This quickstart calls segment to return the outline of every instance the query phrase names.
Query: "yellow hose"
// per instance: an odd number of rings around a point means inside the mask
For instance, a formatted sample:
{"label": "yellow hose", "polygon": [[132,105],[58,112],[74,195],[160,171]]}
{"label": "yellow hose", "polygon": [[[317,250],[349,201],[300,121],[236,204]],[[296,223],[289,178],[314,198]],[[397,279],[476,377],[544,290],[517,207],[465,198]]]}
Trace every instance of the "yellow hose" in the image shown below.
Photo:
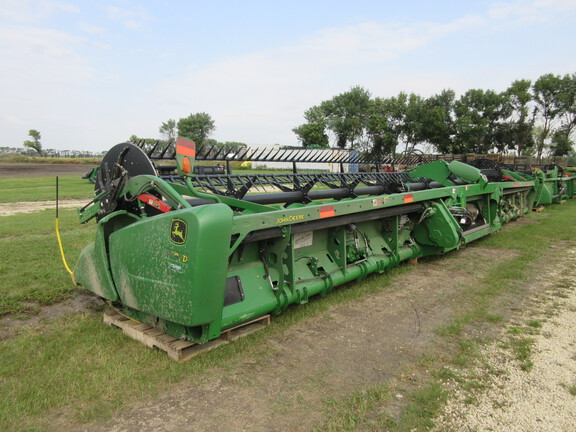
{"label": "yellow hose", "polygon": [[56,177],[56,212],[55,225],[57,238],[61,255],[62,260],[64,265],[70,276],[74,285],[79,286],[76,282],[73,273],[67,263],[64,252],[60,235],[59,224],[59,179],[57,175]]}
{"label": "yellow hose", "polygon": [[60,235],[59,228],[59,220],[57,216],[55,220],[56,222],[56,233],[60,251],[62,260],[64,265],[70,276],[74,285],[76,286],[78,285],[75,280],[74,275],[67,263],[64,252]]}
{"label": "yellow hose", "polygon": [[110,308],[120,315],[132,321],[137,323],[141,323],[141,322],[124,314],[125,313],[120,312],[120,310],[115,307],[109,302],[107,302]]}

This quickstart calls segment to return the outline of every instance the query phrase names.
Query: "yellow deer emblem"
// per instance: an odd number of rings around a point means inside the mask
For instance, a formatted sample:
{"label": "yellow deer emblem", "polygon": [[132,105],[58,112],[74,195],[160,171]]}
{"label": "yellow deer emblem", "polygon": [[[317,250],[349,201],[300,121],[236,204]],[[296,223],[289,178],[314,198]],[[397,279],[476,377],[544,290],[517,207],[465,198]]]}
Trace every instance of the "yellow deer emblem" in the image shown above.
{"label": "yellow deer emblem", "polygon": [[181,219],[176,219],[172,221],[170,234],[170,238],[172,242],[177,244],[181,244],[185,243],[186,239],[187,231],[187,224]]}

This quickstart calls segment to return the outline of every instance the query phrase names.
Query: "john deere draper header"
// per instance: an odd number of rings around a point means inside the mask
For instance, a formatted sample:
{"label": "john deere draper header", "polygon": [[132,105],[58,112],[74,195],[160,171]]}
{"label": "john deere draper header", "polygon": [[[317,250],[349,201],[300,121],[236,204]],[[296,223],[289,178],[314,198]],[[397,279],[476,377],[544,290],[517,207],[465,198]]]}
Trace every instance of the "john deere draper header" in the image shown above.
{"label": "john deere draper header", "polygon": [[[495,166],[474,167],[457,161],[447,162],[440,160],[400,172],[290,174],[206,175],[195,174],[195,158],[216,159],[221,156],[195,147],[193,142],[179,138],[176,144],[144,151],[133,143],[124,143],[113,147],[104,158],[98,170],[93,201],[79,211],[81,222],[97,219],[97,239],[83,250],[74,271],[76,282],[107,300],[124,314],[136,320],[148,323],[174,337],[202,343],[218,337],[225,330],[268,313],[279,314],[291,304],[304,304],[312,296],[326,294],[339,285],[383,271],[404,261],[457,249],[474,240],[493,233],[505,223],[528,212],[536,202],[546,204],[573,196],[574,181],[556,168],[537,171]],[[244,150],[224,151],[229,160],[278,160],[299,161],[307,157],[287,151],[266,156]],[[340,164],[351,161],[319,151],[316,161]],[[375,163],[369,159],[352,162]]]}

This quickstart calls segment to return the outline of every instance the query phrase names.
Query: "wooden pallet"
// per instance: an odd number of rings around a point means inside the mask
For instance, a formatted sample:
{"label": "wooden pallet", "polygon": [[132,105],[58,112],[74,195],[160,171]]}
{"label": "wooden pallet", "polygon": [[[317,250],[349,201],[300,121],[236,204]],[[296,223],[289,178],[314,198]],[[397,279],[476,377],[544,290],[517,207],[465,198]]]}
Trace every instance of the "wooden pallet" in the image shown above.
{"label": "wooden pallet", "polygon": [[226,330],[222,332],[220,337],[216,339],[203,344],[199,344],[192,342],[178,339],[161,331],[156,329],[148,324],[139,322],[128,318],[114,310],[109,310],[104,313],[103,323],[122,329],[123,333],[151,348],[157,348],[166,352],[170,358],[179,362],[184,362],[201,353],[211,350],[229,342],[257,331],[270,324],[270,315],[266,315]]}

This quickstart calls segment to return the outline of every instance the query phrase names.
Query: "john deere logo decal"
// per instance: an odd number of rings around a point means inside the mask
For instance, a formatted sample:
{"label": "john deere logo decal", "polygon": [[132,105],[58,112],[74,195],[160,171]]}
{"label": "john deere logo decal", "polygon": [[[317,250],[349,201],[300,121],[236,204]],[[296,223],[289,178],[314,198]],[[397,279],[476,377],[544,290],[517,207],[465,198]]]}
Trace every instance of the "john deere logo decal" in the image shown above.
{"label": "john deere logo decal", "polygon": [[183,244],[186,242],[187,234],[187,225],[185,221],[181,219],[174,219],[171,224],[170,233],[170,239],[173,243],[178,244]]}

